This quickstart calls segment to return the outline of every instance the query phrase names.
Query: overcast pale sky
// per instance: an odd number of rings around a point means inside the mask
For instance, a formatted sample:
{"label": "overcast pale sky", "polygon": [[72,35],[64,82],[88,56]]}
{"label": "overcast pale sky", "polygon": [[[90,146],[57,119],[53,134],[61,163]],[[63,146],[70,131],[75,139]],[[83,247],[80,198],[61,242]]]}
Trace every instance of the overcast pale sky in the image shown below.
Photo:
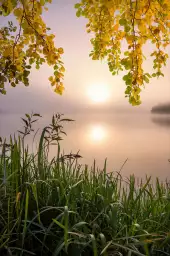
{"label": "overcast pale sky", "polygon": [[[149,110],[154,105],[166,102],[170,100],[170,60],[164,71],[165,77],[158,80],[154,79],[148,84],[141,94],[142,100],[142,105],[138,107],[131,107],[124,95],[125,86],[122,80],[122,75],[116,76],[112,76],[106,63],[98,61],[92,61],[89,56],[91,48],[90,41],[90,35],[86,33],[86,20],[83,18],[77,18],[74,4],[78,1],[74,0],[53,0],[53,4],[49,5],[49,11],[44,14],[44,18],[46,22],[56,36],[55,40],[57,47],[63,47],[65,51],[63,58],[65,65],[66,71],[64,83],[66,89],[63,96],[59,96],[52,92],[48,79],[52,71],[49,67],[45,65],[39,70],[33,70],[31,76],[30,83],[30,87],[25,88],[22,84],[15,88],[9,88],[6,96],[0,95],[0,111],[23,113],[25,111],[31,111],[31,110],[43,112],[59,111],[64,112],[76,111],[86,109],[95,109],[99,111],[111,111],[125,109],[130,111]],[[103,85],[109,88],[110,96],[107,102],[99,105],[94,105],[90,100],[86,91],[93,85]],[[145,63],[145,70],[150,70],[152,64],[148,54],[153,50],[153,45],[147,45],[144,50],[148,60]],[[1,25],[5,24],[6,20],[2,17],[0,21]]]}

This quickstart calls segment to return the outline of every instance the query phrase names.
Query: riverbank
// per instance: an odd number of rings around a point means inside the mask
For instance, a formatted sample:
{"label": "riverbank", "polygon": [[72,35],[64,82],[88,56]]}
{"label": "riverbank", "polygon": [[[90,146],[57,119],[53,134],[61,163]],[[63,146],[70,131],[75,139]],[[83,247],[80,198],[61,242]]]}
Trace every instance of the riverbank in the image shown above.
{"label": "riverbank", "polygon": [[58,156],[50,162],[48,160],[48,144],[45,144],[45,129],[41,137],[38,150],[35,154],[30,154],[28,149],[24,142],[23,138],[12,139],[8,145],[2,144],[3,147],[0,160],[0,235],[0,255],[87,255],[142,255],[170,255],[170,245],[169,235],[170,225],[170,187],[168,182],[161,184],[158,178],[155,182],[149,177],[142,181],[137,181],[133,175],[128,179],[124,180],[120,173],[107,173],[107,166],[105,162],[103,170],[97,170],[95,162],[92,168],[86,166],[81,167],[78,163],[79,155],[72,155],[62,156],[60,153],[60,147],[57,140]]}

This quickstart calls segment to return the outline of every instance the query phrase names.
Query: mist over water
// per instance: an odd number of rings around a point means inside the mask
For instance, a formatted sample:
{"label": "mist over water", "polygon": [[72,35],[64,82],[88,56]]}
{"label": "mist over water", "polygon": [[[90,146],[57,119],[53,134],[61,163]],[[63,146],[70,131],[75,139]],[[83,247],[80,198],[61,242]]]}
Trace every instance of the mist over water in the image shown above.
{"label": "mist over water", "polygon": [[[75,122],[67,123],[66,122],[64,130],[66,131],[67,135],[61,143],[61,150],[66,154],[79,152],[79,154],[83,157],[80,161],[81,164],[87,164],[92,165],[95,158],[97,167],[103,169],[104,161],[107,157],[107,172],[119,171],[125,160],[128,159],[122,171],[122,175],[127,176],[134,174],[138,177],[143,177],[146,175],[151,175],[154,177],[160,177],[160,179],[170,178],[170,164],[168,160],[170,157],[170,116],[153,115],[149,113],[134,113],[129,114],[125,113],[118,113],[106,114],[94,113],[88,114],[82,113],[70,114],[64,116],[75,120]],[[8,137],[22,127],[22,123],[20,120],[21,115],[17,114],[10,114],[0,113],[0,136],[4,137]],[[35,130],[38,128],[42,128],[50,123],[52,114],[49,113],[44,115],[35,126]],[[32,146],[32,137],[30,136],[27,141],[31,149],[35,150],[37,146],[36,142]],[[50,157],[54,156],[57,152],[57,148],[53,146],[50,152]]]}

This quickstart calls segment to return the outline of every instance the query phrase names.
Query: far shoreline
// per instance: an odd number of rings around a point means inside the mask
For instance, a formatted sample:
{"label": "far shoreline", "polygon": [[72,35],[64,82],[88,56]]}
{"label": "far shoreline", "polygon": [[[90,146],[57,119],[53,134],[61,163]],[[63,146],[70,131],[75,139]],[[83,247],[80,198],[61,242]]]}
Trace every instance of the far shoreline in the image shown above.
{"label": "far shoreline", "polygon": [[170,114],[170,103],[166,103],[168,104],[160,104],[156,106],[155,106],[151,109],[151,113],[156,114]]}

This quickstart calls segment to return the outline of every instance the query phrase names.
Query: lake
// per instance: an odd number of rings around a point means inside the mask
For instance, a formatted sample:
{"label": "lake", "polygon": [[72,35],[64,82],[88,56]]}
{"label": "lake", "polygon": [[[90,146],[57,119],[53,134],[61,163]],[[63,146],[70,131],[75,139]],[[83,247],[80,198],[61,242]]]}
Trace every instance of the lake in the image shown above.
{"label": "lake", "polygon": [[[95,158],[96,162],[96,165],[101,168],[103,167],[105,158],[107,158],[107,168],[108,172],[119,171],[126,159],[128,159],[121,172],[123,176],[129,176],[130,174],[134,174],[138,177],[143,177],[146,175],[151,175],[154,177],[160,177],[161,181],[166,178],[170,178],[170,162],[167,160],[170,159],[170,116],[166,115],[161,115],[141,113],[137,114],[130,113],[108,114],[71,114],[64,116],[76,120],[75,122],[67,123],[65,125],[65,130],[68,136],[61,142],[61,146],[65,154],[71,153],[76,153],[80,150],[79,154],[83,157],[80,162],[82,164],[87,164],[92,165]],[[9,135],[21,128],[20,114],[0,114],[0,136],[5,137],[9,137]],[[49,123],[51,118],[51,114],[45,114],[43,118],[35,126],[41,128]],[[57,150],[53,145],[51,151],[51,155],[55,155]],[[32,148],[32,139],[31,137],[27,140]]]}

